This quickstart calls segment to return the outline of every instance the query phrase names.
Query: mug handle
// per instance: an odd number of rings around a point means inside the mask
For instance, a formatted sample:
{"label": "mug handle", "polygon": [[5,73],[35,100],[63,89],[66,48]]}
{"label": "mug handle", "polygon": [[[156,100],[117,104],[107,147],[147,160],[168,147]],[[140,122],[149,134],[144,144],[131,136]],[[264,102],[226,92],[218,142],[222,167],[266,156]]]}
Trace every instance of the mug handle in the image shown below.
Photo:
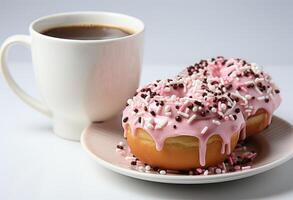
{"label": "mug handle", "polygon": [[0,68],[5,79],[8,85],[15,94],[23,101],[28,105],[35,109],[36,110],[44,114],[49,117],[53,116],[47,106],[43,103],[27,94],[16,82],[12,77],[8,69],[6,61],[8,51],[11,46],[18,44],[26,46],[30,48],[31,46],[31,40],[30,36],[24,35],[15,35],[6,39],[1,47],[0,52]]}

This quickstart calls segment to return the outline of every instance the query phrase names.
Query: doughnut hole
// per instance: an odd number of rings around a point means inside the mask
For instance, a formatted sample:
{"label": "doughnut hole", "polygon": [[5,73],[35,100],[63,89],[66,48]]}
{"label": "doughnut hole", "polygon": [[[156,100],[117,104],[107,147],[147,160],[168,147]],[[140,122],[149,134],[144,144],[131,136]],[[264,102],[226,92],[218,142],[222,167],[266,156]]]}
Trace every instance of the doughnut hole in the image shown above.
{"label": "doughnut hole", "polygon": [[268,112],[264,109],[259,109],[253,116],[249,117],[247,121],[246,122],[246,137],[247,137],[258,134],[259,133],[264,130],[264,129],[268,127],[269,123],[269,116]]}
{"label": "doughnut hole", "polygon": [[[137,129],[135,134],[132,133],[130,127],[127,130],[127,141],[132,153],[143,162],[153,167],[156,167],[164,169],[177,170],[186,170],[193,169],[198,167],[202,167],[199,160],[199,143],[197,138],[192,136],[179,136],[171,138],[166,139],[162,150],[158,151],[156,148],[155,143],[151,136],[143,129]],[[224,161],[228,154],[222,154],[221,151],[223,141],[219,135],[215,135],[210,137],[207,143],[207,149],[205,157],[206,164],[205,167],[211,166],[215,166],[220,163]],[[239,132],[232,134],[230,146],[232,152],[233,151],[238,141],[239,137]]]}

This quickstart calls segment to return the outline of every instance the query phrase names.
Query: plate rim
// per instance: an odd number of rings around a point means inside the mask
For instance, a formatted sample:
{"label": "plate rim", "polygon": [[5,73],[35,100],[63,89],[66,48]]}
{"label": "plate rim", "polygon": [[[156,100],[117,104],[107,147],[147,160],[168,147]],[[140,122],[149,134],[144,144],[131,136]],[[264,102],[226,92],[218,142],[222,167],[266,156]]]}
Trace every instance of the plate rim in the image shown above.
{"label": "plate rim", "polygon": [[242,171],[234,172],[232,173],[216,174],[208,176],[203,176],[181,175],[166,175],[146,173],[124,168],[108,162],[103,159],[99,157],[95,154],[87,147],[85,139],[88,131],[92,125],[91,123],[88,127],[83,130],[81,136],[80,141],[83,148],[91,157],[92,159],[96,160],[99,164],[105,168],[109,169],[114,172],[120,174],[130,177],[138,179],[143,180],[154,182],[166,183],[175,184],[202,184],[222,182],[230,181],[244,178],[259,174],[270,170],[280,165],[293,158],[293,151],[292,153],[275,160],[272,162],[253,168]]}

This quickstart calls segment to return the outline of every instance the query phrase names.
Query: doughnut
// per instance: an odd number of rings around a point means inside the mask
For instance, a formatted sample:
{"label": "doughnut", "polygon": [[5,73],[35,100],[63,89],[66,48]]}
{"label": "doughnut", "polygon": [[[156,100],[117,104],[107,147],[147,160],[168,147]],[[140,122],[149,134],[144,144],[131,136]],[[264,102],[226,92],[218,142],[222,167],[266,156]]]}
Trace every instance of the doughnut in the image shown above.
{"label": "doughnut", "polygon": [[[244,130],[242,138],[245,138],[245,132],[247,136],[250,136],[259,133],[267,127],[271,122],[273,112],[277,109],[280,104],[281,100],[279,93],[280,91],[272,81],[270,76],[264,72],[254,63],[249,63],[242,59],[226,59],[221,56],[210,60],[202,60],[200,63],[205,66],[205,70],[207,70],[206,75],[217,81],[221,81],[223,80],[227,90],[233,96],[240,108],[240,110],[243,114],[246,121],[246,130]],[[193,73],[197,73],[195,69],[200,64],[196,64],[188,68],[181,73],[184,76],[192,76],[196,78]]]}
{"label": "doughnut", "polygon": [[214,166],[224,161],[227,156],[231,153],[240,139],[259,133],[271,123],[272,114],[279,105],[281,100],[278,89],[271,81],[270,76],[260,70],[256,64],[250,64],[241,59],[225,59],[223,56],[206,60],[202,60],[194,65],[188,67],[172,79],[158,80],[138,89],[134,97],[128,100],[122,118],[122,124],[127,142],[131,151],[139,160],[152,166],[164,169],[181,170],[187,170],[202,167]]}

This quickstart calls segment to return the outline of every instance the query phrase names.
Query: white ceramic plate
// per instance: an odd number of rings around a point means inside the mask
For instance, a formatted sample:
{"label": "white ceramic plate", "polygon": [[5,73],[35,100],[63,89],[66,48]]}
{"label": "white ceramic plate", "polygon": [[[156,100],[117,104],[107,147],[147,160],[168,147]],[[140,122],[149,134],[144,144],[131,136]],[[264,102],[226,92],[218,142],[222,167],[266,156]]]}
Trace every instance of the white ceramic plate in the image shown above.
{"label": "white ceramic plate", "polygon": [[115,150],[119,141],[123,141],[123,133],[121,125],[121,118],[117,118],[105,123],[95,123],[89,126],[83,133],[81,137],[81,142],[83,147],[94,159],[98,163],[109,169],[121,174],[135,178],[145,180],[157,182],[183,184],[197,184],[221,182],[239,179],[267,171],[289,160],[293,155],[293,150],[292,146],[293,142],[293,130],[291,124],[280,118],[274,117],[271,126],[261,134],[250,139],[249,143],[257,149],[258,155],[254,162],[253,168],[247,170],[222,174],[203,176],[182,175],[172,174],[163,175],[151,173],[140,172],[129,167],[129,163],[118,153]]}

